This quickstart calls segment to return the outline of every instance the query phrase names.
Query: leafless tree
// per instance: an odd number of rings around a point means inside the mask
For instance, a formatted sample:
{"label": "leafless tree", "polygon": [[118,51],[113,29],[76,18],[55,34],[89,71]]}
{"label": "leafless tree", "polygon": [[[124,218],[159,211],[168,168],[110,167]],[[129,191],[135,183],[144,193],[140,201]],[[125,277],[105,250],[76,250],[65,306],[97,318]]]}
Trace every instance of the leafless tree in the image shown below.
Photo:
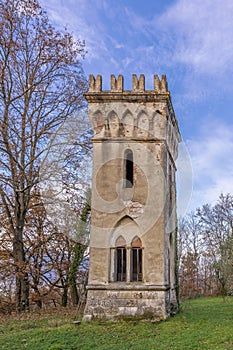
{"label": "leafless tree", "polygon": [[[29,309],[29,279],[25,260],[24,231],[28,211],[33,202],[34,188],[39,180],[40,163],[46,149],[48,139],[61,123],[83,106],[83,92],[86,88],[86,81],[83,75],[79,59],[85,54],[84,44],[79,41],[75,41],[68,32],[59,33],[51,26],[45,13],[41,8],[37,0],[2,0],[0,4],[0,170],[0,181],[1,211],[7,219],[7,227],[13,238],[13,244],[12,254],[15,266],[17,307],[18,312]],[[1,229],[5,231],[5,226]]]}
{"label": "leafless tree", "polygon": [[233,197],[230,193],[225,195],[221,194],[218,199],[215,205],[206,204],[199,208],[194,212],[188,214],[179,222],[178,249],[180,280],[180,291],[181,297],[193,297],[201,295],[206,295],[221,294],[224,296],[228,294],[232,294],[233,286]]}
{"label": "leafless tree", "polygon": [[205,244],[205,249],[212,262],[212,267],[215,273],[215,275],[220,285],[220,291],[222,295],[225,295],[233,289],[233,197],[230,193],[225,195],[221,194],[217,202],[214,206],[209,205],[205,205],[196,212],[200,220],[203,237]]}
{"label": "leafless tree", "polygon": [[200,287],[199,285],[201,281],[202,271],[202,255],[204,247],[202,233],[200,229],[200,224],[199,219],[196,215],[195,212],[191,212],[184,217],[179,223],[178,248],[179,265],[180,277],[180,292],[181,296],[190,297],[194,297],[200,294]]}

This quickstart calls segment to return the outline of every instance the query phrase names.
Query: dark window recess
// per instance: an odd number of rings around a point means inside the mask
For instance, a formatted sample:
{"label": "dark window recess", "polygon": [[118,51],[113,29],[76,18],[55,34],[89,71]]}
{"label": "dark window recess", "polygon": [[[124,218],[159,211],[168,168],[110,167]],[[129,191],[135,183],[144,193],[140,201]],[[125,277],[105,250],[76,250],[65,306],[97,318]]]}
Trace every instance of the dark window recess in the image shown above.
{"label": "dark window recess", "polygon": [[172,195],[172,169],[170,165],[169,167],[169,189],[170,199],[169,197],[170,201],[170,205],[172,206],[172,198],[173,200]]}
{"label": "dark window recess", "polygon": [[132,281],[142,281],[142,248],[132,248]]}
{"label": "dark window recess", "polygon": [[117,257],[117,281],[126,281],[126,249],[123,247],[121,247],[116,249]]}
{"label": "dark window recess", "polygon": [[126,152],[125,159],[125,187],[128,188],[132,188],[133,186],[133,154],[131,150],[129,150]]}

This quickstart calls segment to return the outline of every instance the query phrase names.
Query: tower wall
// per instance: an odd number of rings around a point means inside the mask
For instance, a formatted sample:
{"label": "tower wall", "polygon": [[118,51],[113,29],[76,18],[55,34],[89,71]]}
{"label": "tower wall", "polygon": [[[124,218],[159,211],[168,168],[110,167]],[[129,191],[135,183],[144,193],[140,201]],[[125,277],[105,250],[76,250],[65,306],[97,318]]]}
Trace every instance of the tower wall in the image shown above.
{"label": "tower wall", "polygon": [[176,219],[175,163],[180,136],[176,118],[173,109],[165,75],[160,79],[154,76],[154,90],[145,90],[145,79],[142,74],[139,79],[133,74],[131,91],[124,91],[123,76],[111,76],[111,90],[102,91],[102,78],[90,76],[89,89],[85,96],[88,102],[90,119],[94,129],[93,146],[93,170],[90,251],[90,265],[87,300],[84,319],[137,317],[159,319],[165,319],[170,313],[172,309],[176,311],[178,306],[175,291],[175,241]]}

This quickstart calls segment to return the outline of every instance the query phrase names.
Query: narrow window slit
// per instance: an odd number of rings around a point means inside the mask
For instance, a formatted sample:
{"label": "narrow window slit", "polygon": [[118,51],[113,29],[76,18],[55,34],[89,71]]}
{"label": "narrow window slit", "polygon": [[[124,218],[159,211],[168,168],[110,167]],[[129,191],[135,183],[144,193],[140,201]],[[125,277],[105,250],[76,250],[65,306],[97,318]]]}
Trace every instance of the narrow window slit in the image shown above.
{"label": "narrow window slit", "polygon": [[133,186],[133,166],[134,168],[133,159],[133,152],[130,150],[126,150],[125,155],[125,187],[128,188],[132,188]]}

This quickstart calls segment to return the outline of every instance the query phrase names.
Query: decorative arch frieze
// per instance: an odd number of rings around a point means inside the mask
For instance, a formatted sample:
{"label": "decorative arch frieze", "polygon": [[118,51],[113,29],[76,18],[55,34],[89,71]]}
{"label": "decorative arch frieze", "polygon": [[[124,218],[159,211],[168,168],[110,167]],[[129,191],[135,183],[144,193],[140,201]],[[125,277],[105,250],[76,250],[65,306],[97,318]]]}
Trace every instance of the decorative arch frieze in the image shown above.
{"label": "decorative arch frieze", "polygon": [[94,136],[97,138],[104,137],[105,133],[105,123],[103,115],[101,111],[99,110],[97,110],[93,115],[91,119],[92,125],[94,129]]}
{"label": "decorative arch frieze", "polygon": [[152,132],[154,137],[158,139],[165,136],[164,134],[165,130],[165,122],[164,118],[161,113],[161,112],[157,110],[154,114],[152,120]]}
{"label": "decorative arch frieze", "polygon": [[109,134],[110,134],[109,136],[114,138],[119,137],[120,125],[119,117],[118,117],[117,113],[113,110],[108,114],[107,121],[108,119]]}
{"label": "decorative arch frieze", "polygon": [[140,137],[144,138],[148,137],[148,135],[150,127],[150,123],[149,118],[146,112],[145,111],[141,111],[138,115],[137,120],[137,136]]}
{"label": "decorative arch frieze", "polygon": [[123,129],[123,133],[125,137],[133,137],[134,135],[134,126],[135,128],[134,122],[134,118],[132,114],[129,110],[128,111],[127,109],[123,115],[122,119]]}

